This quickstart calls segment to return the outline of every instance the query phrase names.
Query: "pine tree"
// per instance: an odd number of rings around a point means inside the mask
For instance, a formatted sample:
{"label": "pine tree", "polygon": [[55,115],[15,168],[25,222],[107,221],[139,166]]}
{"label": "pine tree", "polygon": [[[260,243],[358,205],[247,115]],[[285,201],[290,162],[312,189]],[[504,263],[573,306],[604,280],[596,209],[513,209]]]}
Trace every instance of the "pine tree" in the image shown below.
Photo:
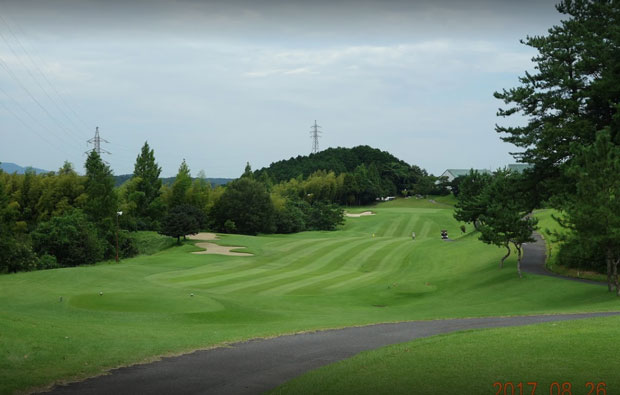
{"label": "pine tree", "polygon": [[480,201],[485,205],[485,212],[480,216],[481,222],[480,229],[481,233],[480,240],[487,244],[491,244],[506,248],[507,254],[500,260],[500,268],[503,267],[504,260],[511,254],[510,243],[517,249],[517,270],[519,277],[523,277],[520,268],[522,253],[522,247],[523,243],[535,241],[532,236],[538,222],[536,218],[530,217],[527,207],[527,198],[520,194],[518,185],[519,179],[513,174],[505,170],[496,172],[491,182],[485,187],[480,196]]}
{"label": "pine tree", "polygon": [[532,59],[536,64],[536,73],[527,73],[520,78],[521,86],[495,93],[495,97],[504,101],[510,107],[499,110],[498,115],[504,117],[520,114],[529,119],[525,126],[496,126],[496,131],[505,135],[502,139],[524,149],[514,155],[522,161],[536,165],[533,174],[537,185],[547,184],[547,190],[541,192],[540,198],[566,190],[571,183],[566,181],[564,170],[569,167],[574,154],[570,146],[577,145],[586,146],[594,142],[597,131],[611,125],[611,140],[620,145],[620,125],[612,120],[620,102],[620,2],[613,0],[563,0],[556,6],[557,10],[566,16],[559,26],[552,27],[546,36],[527,37],[523,43],[536,49],[539,54]]}
{"label": "pine tree", "polygon": [[160,191],[162,183],[160,178],[161,169],[155,161],[154,150],[150,149],[148,142],[145,142],[141,150],[141,152],[136,159],[133,176],[141,178],[142,182],[140,183],[139,190],[144,192],[147,206],[155,199],[160,196]]}
{"label": "pine tree", "polygon": [[115,219],[118,203],[116,192],[114,189],[114,179],[110,168],[102,160],[98,153],[94,150],[90,152],[85,164],[86,173],[85,192],[88,198],[85,203],[84,211],[97,228],[104,232],[108,232],[114,229]]}
{"label": "pine tree", "polygon": [[169,204],[171,208],[177,206],[187,203],[187,193],[191,186],[192,183],[190,170],[184,158],[179,168],[176,178],[172,186],[171,200]]}
{"label": "pine tree", "polygon": [[160,199],[162,182],[160,178],[161,169],[155,161],[154,152],[149,146],[146,141],[140,153],[136,159],[133,176],[134,183],[130,184],[133,190],[129,191],[129,199],[135,202],[135,216],[139,224],[143,224],[142,227],[149,229],[153,227],[153,223],[161,217],[161,204]]}
{"label": "pine tree", "polygon": [[480,216],[484,214],[486,209],[486,203],[482,197],[482,193],[485,187],[489,185],[492,179],[491,175],[484,173],[480,173],[472,169],[468,175],[463,178],[459,184],[458,202],[455,206],[454,217],[456,220],[468,223],[472,223],[477,230],[478,228]]}
{"label": "pine tree", "polygon": [[615,286],[617,295],[620,296],[620,286],[618,282],[618,266],[620,262],[620,146],[613,144],[610,133],[606,130],[600,133],[592,146],[579,149],[575,162],[569,170],[569,174],[576,179],[576,193],[569,196],[568,201],[564,204],[566,220],[560,223],[573,230],[583,243],[604,254],[607,268],[608,288],[612,292],[612,282]]}

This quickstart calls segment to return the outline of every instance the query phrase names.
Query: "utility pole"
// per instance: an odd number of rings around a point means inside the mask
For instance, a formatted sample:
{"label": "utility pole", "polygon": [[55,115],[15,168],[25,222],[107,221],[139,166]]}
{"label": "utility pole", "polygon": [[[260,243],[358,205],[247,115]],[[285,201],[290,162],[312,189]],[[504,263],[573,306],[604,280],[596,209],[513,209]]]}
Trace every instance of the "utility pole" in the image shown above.
{"label": "utility pole", "polygon": [[317,126],[316,119],[314,125],[311,126],[312,130],[310,132],[311,137],[313,140],[312,153],[316,154],[319,150],[319,139],[320,135],[322,132],[318,130],[320,127],[318,124]]}
{"label": "utility pole", "polygon": [[[93,144],[93,149],[85,152],[87,155],[90,151],[94,151],[96,152],[101,156],[101,152],[108,154],[110,154],[110,152],[102,148],[101,147],[101,142],[108,143],[110,143],[106,140],[101,138],[99,133],[99,129],[97,126],[96,129],[95,136],[87,141],[88,144]],[[107,163],[106,161],[103,162]]]}

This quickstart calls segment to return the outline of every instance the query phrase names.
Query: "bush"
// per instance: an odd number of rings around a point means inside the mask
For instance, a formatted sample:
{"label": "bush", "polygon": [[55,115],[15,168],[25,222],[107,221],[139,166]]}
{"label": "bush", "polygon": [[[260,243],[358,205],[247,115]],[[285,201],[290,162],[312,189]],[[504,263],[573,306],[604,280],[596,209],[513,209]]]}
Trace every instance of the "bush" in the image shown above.
{"label": "bush", "polygon": [[118,233],[119,251],[119,256],[125,258],[134,257],[132,256],[138,255],[139,251],[135,242],[128,231],[123,230]]}
{"label": "bush", "polygon": [[133,245],[134,245],[138,254],[143,254],[150,255],[158,252],[173,246],[176,244],[176,240],[170,237],[164,236],[152,231],[139,231],[130,233],[128,235],[132,240]]}
{"label": "bush", "polygon": [[236,229],[236,225],[235,222],[229,219],[228,219],[224,222],[223,231],[227,233],[235,233]]}
{"label": "bush", "polygon": [[563,266],[571,268],[595,271],[601,273],[606,273],[606,265],[604,251],[593,247],[582,241],[578,238],[574,236],[570,236],[563,241],[557,254],[557,263]]}
{"label": "bush", "polygon": [[333,230],[338,226],[344,224],[344,212],[342,208],[337,205],[321,202],[316,202],[311,205],[307,214],[307,230]]}
{"label": "bush", "polygon": [[51,269],[58,268],[59,266],[55,256],[47,254],[45,254],[38,258],[37,269]]}
{"label": "bush", "polygon": [[170,210],[169,214],[164,219],[161,229],[159,233],[168,236],[177,238],[177,243],[180,244],[180,236],[184,237],[189,234],[197,234],[200,230],[200,221],[207,221],[201,211],[190,205],[179,205]]}
{"label": "bush", "polygon": [[306,229],[306,215],[302,210],[299,204],[296,204],[290,201],[287,201],[283,208],[275,212],[275,224],[277,233],[283,233],[283,234],[300,232]]}
{"label": "bush", "polygon": [[0,237],[0,272],[14,273],[20,271],[29,271],[37,268],[37,259],[29,244],[11,237],[5,237]]}
{"label": "bush", "polygon": [[226,232],[226,222],[229,220],[234,222],[237,233],[254,235],[258,233],[270,233],[275,230],[274,217],[274,207],[269,194],[264,185],[248,177],[244,177],[231,182],[226,188],[220,199],[213,206],[211,212],[214,221],[214,225],[217,230]]}
{"label": "bush", "polygon": [[102,259],[104,255],[104,246],[108,244],[105,240],[101,240],[98,235],[94,225],[87,220],[85,215],[79,210],[74,210],[61,216],[54,217],[48,221],[40,223],[32,234],[33,246],[35,250],[40,256],[46,255],[53,255],[60,266],[75,266],[83,264],[92,264]]}

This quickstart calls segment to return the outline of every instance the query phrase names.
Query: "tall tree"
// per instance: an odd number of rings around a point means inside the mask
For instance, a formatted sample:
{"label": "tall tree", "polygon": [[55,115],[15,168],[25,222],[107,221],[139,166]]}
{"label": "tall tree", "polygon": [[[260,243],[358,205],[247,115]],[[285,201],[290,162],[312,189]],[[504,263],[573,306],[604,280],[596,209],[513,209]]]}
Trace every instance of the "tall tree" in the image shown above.
{"label": "tall tree", "polygon": [[615,285],[617,295],[620,296],[620,287],[618,281],[618,266],[620,262],[620,146],[613,144],[609,131],[604,131],[598,134],[596,142],[592,146],[576,148],[576,161],[569,170],[569,174],[576,180],[576,193],[569,196],[565,205],[565,219],[561,223],[574,231],[581,241],[595,250],[600,251],[605,257],[607,273],[608,289],[612,292],[612,284]]}
{"label": "tall tree", "polygon": [[456,220],[468,223],[472,223],[477,230],[478,228],[480,217],[485,213],[487,204],[482,193],[487,186],[491,183],[492,178],[490,174],[481,173],[472,169],[467,176],[463,177],[458,184],[459,190],[457,198],[458,200],[455,206],[454,217]]}
{"label": "tall tree", "polygon": [[86,174],[85,193],[88,197],[84,206],[84,211],[97,228],[104,233],[108,233],[113,231],[115,224],[115,219],[118,205],[118,201],[114,185],[114,179],[109,166],[104,163],[98,153],[93,150],[89,154],[85,164]]}
{"label": "tall tree", "polygon": [[154,155],[154,150],[149,147],[148,142],[145,142],[140,153],[136,159],[133,176],[142,178],[137,190],[144,192],[145,196],[145,202],[148,207],[154,200],[160,196],[160,191],[162,183],[160,177],[161,171],[161,167],[156,163]]}
{"label": "tall tree", "polygon": [[171,200],[169,203],[170,207],[172,207],[184,204],[187,202],[187,193],[190,188],[192,183],[190,170],[184,158],[180,166],[174,182],[172,186],[171,196]]}
{"label": "tall tree", "polygon": [[135,211],[134,216],[136,217],[139,228],[152,229],[154,224],[161,216],[162,212],[160,199],[162,182],[160,178],[161,169],[155,161],[154,150],[149,147],[148,142],[145,142],[140,153],[137,157],[134,167],[134,172],[132,178],[133,182],[128,187],[128,200],[134,203]]}
{"label": "tall tree", "polygon": [[254,175],[253,174],[250,163],[248,162],[246,162],[246,166],[245,166],[243,174],[242,173],[241,177],[253,178]]}
{"label": "tall tree", "polygon": [[620,2],[613,0],[563,0],[556,7],[559,12],[567,16],[559,25],[551,28],[546,36],[528,36],[523,43],[538,50],[538,55],[533,58],[537,72],[532,74],[528,72],[520,78],[521,86],[495,93],[495,97],[504,101],[509,107],[499,110],[498,115],[504,117],[520,114],[529,119],[525,126],[496,126],[496,131],[506,135],[502,139],[524,149],[514,155],[523,161],[535,165],[534,173],[540,186],[542,182],[547,185],[547,195],[570,190],[570,183],[564,179],[566,169],[573,158],[572,144],[589,145],[595,140],[596,132],[610,126],[611,140],[620,145],[619,125],[613,121],[620,102]]}
{"label": "tall tree", "polygon": [[503,267],[504,260],[511,254],[510,243],[517,249],[517,270],[519,277],[522,277],[521,269],[522,247],[523,243],[535,241],[532,236],[537,224],[537,219],[530,216],[527,206],[527,200],[518,192],[518,177],[508,171],[500,170],[495,175],[491,183],[485,187],[481,195],[486,208],[480,218],[482,223],[480,227],[481,232],[480,241],[506,248],[507,252],[500,262],[500,268]]}

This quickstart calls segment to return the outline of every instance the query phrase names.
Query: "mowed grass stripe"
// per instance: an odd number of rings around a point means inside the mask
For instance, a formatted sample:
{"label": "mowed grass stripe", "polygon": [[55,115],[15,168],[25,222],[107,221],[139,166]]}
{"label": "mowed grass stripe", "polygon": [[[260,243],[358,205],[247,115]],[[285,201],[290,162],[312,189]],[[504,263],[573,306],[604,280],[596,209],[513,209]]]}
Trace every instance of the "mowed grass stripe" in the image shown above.
{"label": "mowed grass stripe", "polygon": [[250,271],[243,271],[237,272],[232,275],[218,276],[212,279],[208,279],[199,284],[194,285],[201,288],[210,290],[219,287],[237,284],[244,281],[254,281],[258,278],[263,278],[267,275],[289,272],[289,271],[304,267],[306,260],[316,256],[321,256],[328,253],[335,248],[346,244],[346,241],[336,239],[326,242],[314,245],[313,248],[306,249],[304,254],[295,254],[296,258],[291,260],[290,255],[285,259],[279,259],[277,263],[271,262],[266,262],[260,267]]}
{"label": "mowed grass stripe", "polygon": [[331,277],[322,277],[318,281],[297,290],[296,294],[301,293],[303,294],[310,293],[314,290],[320,292],[325,289],[338,288],[342,283],[344,278],[349,279],[351,276],[366,275],[378,277],[374,270],[385,257],[394,253],[395,246],[399,245],[403,241],[393,241],[381,243],[380,248],[370,251],[366,251],[367,258],[362,260],[355,267],[349,266],[345,266],[334,272]]}
{"label": "mowed grass stripe", "polygon": [[422,239],[427,238],[432,227],[432,221],[431,221],[427,218],[423,218],[423,224],[422,228],[420,232],[420,238]]}
{"label": "mowed grass stripe", "polygon": [[402,236],[405,228],[410,218],[405,215],[397,215],[391,226],[387,232],[386,231],[386,236],[391,237],[398,237]]}
{"label": "mowed grass stripe", "polygon": [[292,293],[298,289],[312,286],[323,281],[332,279],[338,276],[347,275],[358,270],[359,268],[366,260],[370,256],[378,250],[385,246],[386,242],[375,239],[371,242],[367,242],[364,248],[355,250],[354,255],[352,255],[338,257],[338,260],[328,267],[329,271],[324,271],[319,275],[307,278],[301,278],[298,280],[267,291],[266,294],[283,294]]}
{"label": "mowed grass stripe", "polygon": [[383,220],[375,233],[376,233],[376,236],[383,236],[387,233],[386,232],[391,226],[393,219],[394,216],[386,213],[381,213],[383,214],[379,214],[383,217],[381,219]]}
{"label": "mowed grass stripe", "polygon": [[[257,273],[267,269],[272,269],[268,266],[276,266],[286,264],[292,255],[297,256],[308,251],[313,251],[320,247],[315,240],[301,240],[296,243],[289,244],[297,244],[298,249],[287,250],[283,255],[276,255],[277,259],[273,260],[271,256],[267,257],[256,257],[252,263],[243,264],[235,264],[231,267],[226,266],[229,262],[215,263],[195,268],[169,273],[165,273],[156,277],[152,276],[156,281],[160,281],[168,283],[175,283],[181,286],[189,286],[195,284],[206,283],[214,281],[224,278],[232,278],[239,273],[243,275],[250,273]],[[251,257],[236,260],[235,262],[247,262]],[[333,244],[336,240],[326,239]]]}
{"label": "mowed grass stripe", "polygon": [[371,272],[362,272],[352,273],[346,278],[340,278],[332,284],[324,286],[326,290],[334,290],[343,291],[370,285],[376,283],[381,283],[386,281],[386,279],[396,276],[400,268],[399,263],[406,256],[412,253],[413,245],[407,242],[399,241],[397,246],[393,246],[390,252],[382,257],[378,263],[376,264]]}
{"label": "mowed grass stripe", "polygon": [[414,232],[415,232],[415,228],[421,216],[417,215],[409,215],[409,220],[406,224],[406,225],[403,230],[402,228],[399,234],[400,235],[404,237],[411,237],[413,231]]}
{"label": "mowed grass stripe", "polygon": [[[337,243],[332,243],[326,246],[325,245],[313,254],[306,256],[300,258],[293,263],[278,270],[264,270],[258,275],[247,276],[240,278],[236,278],[232,281],[220,282],[212,284],[212,286],[208,288],[209,292],[224,293],[234,292],[246,288],[251,288],[282,279],[299,275],[307,276],[311,272],[325,265],[327,261],[325,259],[341,253],[341,251],[350,249],[351,240],[341,240]],[[364,240],[358,240],[356,244],[363,244]]]}

